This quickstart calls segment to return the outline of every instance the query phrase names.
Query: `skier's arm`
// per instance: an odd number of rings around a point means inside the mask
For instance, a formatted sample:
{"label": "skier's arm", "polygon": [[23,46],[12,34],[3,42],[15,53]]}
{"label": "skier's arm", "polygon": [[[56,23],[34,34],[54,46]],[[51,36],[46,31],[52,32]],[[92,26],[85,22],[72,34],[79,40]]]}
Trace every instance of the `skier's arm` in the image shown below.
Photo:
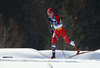
{"label": "skier's arm", "polygon": [[53,19],[49,17],[49,19],[51,27],[51,32],[52,36],[54,32],[53,22],[56,20],[51,20]]}
{"label": "skier's arm", "polygon": [[50,18],[52,17],[49,17],[49,21],[54,22],[57,20]]}
{"label": "skier's arm", "polygon": [[57,15],[55,15],[56,20],[56,24],[59,25],[60,23],[60,17]]}
{"label": "skier's arm", "polygon": [[52,22],[53,25],[57,25],[58,23],[59,22],[55,19],[51,19],[53,18],[49,17],[49,21]]}
{"label": "skier's arm", "polygon": [[54,30],[53,23],[50,21],[51,27],[51,33],[53,36]]}

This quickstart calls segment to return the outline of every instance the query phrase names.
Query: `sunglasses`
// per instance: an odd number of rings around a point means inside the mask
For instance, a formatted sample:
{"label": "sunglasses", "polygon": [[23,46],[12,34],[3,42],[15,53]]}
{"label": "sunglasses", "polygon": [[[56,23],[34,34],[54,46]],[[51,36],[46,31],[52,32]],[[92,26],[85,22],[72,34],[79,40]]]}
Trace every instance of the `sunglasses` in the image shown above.
{"label": "sunglasses", "polygon": [[49,15],[53,12],[49,13],[46,13]]}

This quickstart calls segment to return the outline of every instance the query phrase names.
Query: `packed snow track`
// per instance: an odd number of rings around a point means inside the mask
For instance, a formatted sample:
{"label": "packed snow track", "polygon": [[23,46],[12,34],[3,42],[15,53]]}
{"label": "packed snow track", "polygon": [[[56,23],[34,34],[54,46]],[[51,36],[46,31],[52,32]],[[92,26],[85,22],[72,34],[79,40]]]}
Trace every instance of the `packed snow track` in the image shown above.
{"label": "packed snow track", "polygon": [[[100,68],[100,49],[96,50],[97,51],[93,51],[83,54],[82,54],[69,58],[68,57],[73,55],[76,54],[76,51],[59,50],[56,50],[56,59],[50,59],[51,55],[52,55],[52,51],[50,50],[43,50],[39,51],[34,49],[28,48],[1,48],[0,51],[0,68],[76,68],[74,67],[79,68]],[[83,52],[87,52],[85,51],[80,51]]]}

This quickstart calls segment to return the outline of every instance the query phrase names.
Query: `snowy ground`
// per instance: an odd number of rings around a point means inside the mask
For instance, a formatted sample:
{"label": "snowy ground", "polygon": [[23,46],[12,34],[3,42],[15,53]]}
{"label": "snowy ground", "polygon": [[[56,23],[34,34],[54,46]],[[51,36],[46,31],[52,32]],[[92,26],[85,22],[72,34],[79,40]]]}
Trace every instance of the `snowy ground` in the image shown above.
{"label": "snowy ground", "polygon": [[[76,51],[68,51],[56,50],[56,59],[49,59],[51,56],[51,50],[44,50],[38,51],[34,49],[26,48],[20,48],[14,49],[8,48],[6,49],[0,49],[0,68],[100,68],[100,49],[95,51],[93,51],[88,53],[75,56],[76,57],[68,58],[68,57],[73,55],[76,54]],[[81,52],[83,52],[82,50]]]}

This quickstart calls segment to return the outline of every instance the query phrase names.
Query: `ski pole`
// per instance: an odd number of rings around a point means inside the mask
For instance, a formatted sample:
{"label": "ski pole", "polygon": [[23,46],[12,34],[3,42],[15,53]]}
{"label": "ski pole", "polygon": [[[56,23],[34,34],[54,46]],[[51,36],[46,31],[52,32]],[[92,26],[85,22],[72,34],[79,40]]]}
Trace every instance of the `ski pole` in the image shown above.
{"label": "ski pole", "polygon": [[[71,23],[78,18],[76,17],[70,22],[68,23]],[[64,25],[65,28],[67,25]]]}

